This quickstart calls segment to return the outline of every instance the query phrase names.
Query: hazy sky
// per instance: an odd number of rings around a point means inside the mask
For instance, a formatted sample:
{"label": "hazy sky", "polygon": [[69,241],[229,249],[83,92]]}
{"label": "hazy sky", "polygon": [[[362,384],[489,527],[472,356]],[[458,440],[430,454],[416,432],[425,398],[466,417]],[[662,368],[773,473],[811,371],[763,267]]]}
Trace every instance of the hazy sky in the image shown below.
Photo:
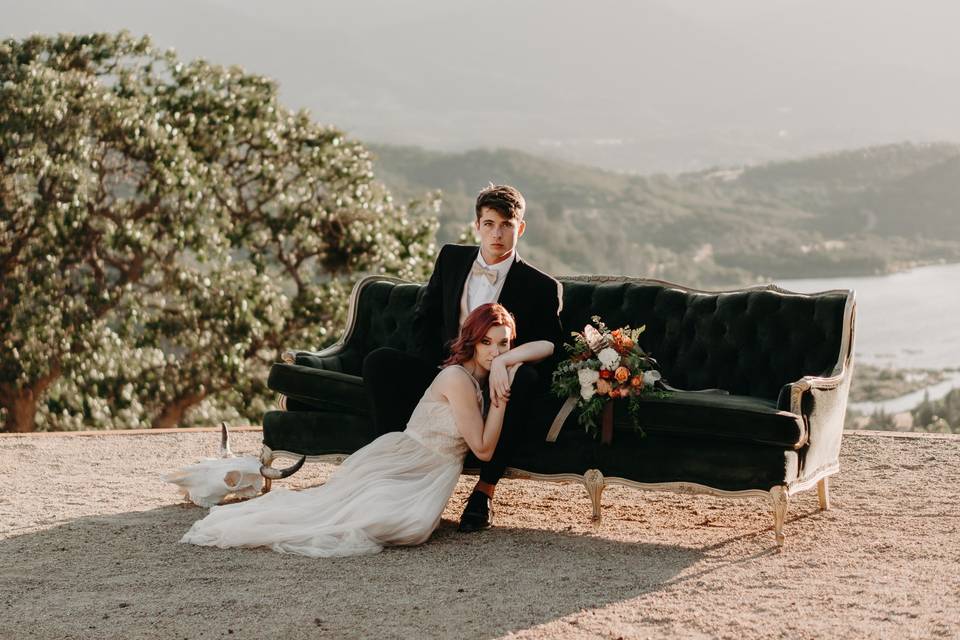
{"label": "hazy sky", "polygon": [[1,35],[20,36],[33,32],[116,30],[149,33],[160,47],[174,46],[183,57],[203,57],[278,78],[285,101],[368,141],[405,143],[443,149],[508,146],[624,170],[671,171],[795,156],[827,150],[909,140],[960,140],[960,39],[954,34],[960,21],[960,1],[888,2],[881,0],[643,0],[587,3],[558,0],[464,3],[446,1],[174,0],[170,2],[0,0]]}

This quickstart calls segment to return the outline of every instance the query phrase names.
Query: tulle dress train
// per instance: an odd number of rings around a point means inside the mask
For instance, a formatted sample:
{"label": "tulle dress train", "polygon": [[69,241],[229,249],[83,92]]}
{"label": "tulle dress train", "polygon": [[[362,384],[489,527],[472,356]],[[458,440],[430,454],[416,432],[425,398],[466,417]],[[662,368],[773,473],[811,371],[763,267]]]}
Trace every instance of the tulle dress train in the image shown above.
{"label": "tulle dress train", "polygon": [[[324,485],[300,491],[279,489],[246,502],[213,507],[205,518],[194,523],[180,542],[219,547],[269,547],[276,551],[314,557],[349,556],[379,552],[385,545],[416,545],[426,541],[438,525],[444,508],[455,488],[468,447],[457,429],[450,404],[430,385],[415,409],[404,431],[385,434],[348,457]],[[482,402],[479,385],[465,368],[454,366],[461,374],[469,376],[476,386],[478,402]]]}

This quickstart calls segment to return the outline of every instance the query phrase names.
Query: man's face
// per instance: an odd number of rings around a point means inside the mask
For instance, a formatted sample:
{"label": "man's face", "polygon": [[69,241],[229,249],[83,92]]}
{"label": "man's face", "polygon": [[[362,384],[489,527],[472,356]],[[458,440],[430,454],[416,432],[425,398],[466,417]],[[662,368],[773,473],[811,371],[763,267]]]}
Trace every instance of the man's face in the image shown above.
{"label": "man's face", "polygon": [[480,248],[483,258],[487,264],[493,264],[503,261],[511,256],[516,246],[518,240],[525,230],[525,222],[515,219],[508,218],[495,210],[485,207],[481,209],[480,216],[476,223],[477,234],[480,240]]}

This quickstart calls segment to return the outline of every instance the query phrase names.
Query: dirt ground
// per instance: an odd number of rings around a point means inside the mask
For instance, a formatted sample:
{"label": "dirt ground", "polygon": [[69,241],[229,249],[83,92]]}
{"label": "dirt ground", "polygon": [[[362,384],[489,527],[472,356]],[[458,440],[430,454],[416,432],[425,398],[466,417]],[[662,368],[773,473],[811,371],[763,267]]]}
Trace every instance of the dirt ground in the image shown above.
{"label": "dirt ground", "polygon": [[[179,538],[206,510],[185,503],[161,475],[216,452],[218,436],[213,432],[0,436],[0,638],[599,638],[909,638],[960,637],[960,508],[954,483],[960,475],[960,438],[846,433],[840,474],[832,479],[832,510],[819,513],[815,490],[793,498],[787,515],[787,550],[776,552],[769,503],[763,499],[727,499],[610,487],[603,495],[604,521],[592,524],[588,496],[581,485],[506,480],[497,492],[494,529],[474,535],[459,534],[454,524],[473,479],[464,476],[435,536],[421,547],[389,549],[375,556],[317,560],[258,550],[223,550],[178,544]],[[334,466],[314,463],[284,483],[298,488],[320,483]],[[248,430],[234,435],[234,451],[258,452],[261,434]]]}

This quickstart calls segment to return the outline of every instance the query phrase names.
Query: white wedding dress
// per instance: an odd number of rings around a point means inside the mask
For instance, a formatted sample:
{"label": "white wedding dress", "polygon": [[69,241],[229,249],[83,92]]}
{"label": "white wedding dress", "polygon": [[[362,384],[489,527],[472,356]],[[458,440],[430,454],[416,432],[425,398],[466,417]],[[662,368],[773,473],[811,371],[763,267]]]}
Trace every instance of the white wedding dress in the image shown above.
{"label": "white wedding dress", "polygon": [[[468,446],[456,427],[451,405],[433,389],[435,381],[426,391],[414,411],[404,431],[385,434],[348,457],[323,485],[300,491],[279,489],[246,502],[213,507],[205,518],[194,523],[180,542],[219,547],[246,547],[267,546],[276,551],[315,557],[349,556],[379,552],[385,545],[416,545],[426,541],[438,525],[443,511],[456,486]],[[482,399],[479,384],[463,366],[448,367],[457,371],[439,375],[466,375],[474,382],[481,407]]]}

